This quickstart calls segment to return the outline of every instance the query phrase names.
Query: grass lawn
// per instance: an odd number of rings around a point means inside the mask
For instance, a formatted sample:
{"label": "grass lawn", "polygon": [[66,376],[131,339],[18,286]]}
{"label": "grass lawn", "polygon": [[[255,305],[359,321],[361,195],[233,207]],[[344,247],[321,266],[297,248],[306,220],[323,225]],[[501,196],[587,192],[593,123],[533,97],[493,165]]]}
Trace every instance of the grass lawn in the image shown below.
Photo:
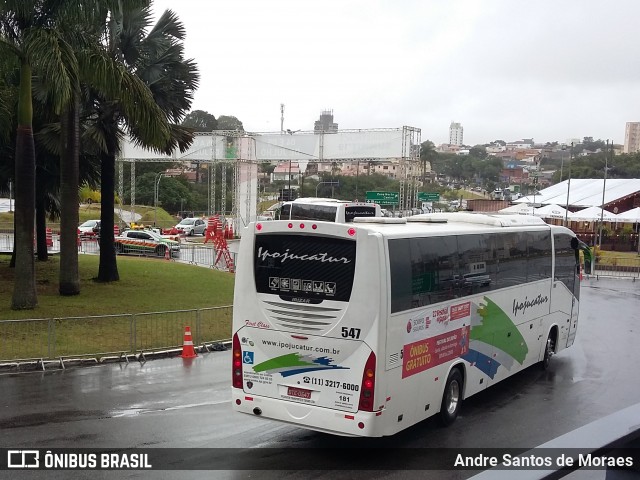
{"label": "grass lawn", "polygon": [[600,264],[605,265],[613,265],[636,266],[640,266],[640,257],[637,252],[628,252],[611,251],[601,250],[596,254],[600,257],[598,260]]}
{"label": "grass lawn", "polygon": [[53,256],[46,262],[36,262],[36,279],[39,306],[34,310],[22,311],[11,310],[10,305],[13,289],[14,270],[9,267],[10,255],[0,257],[0,319],[42,318],[132,313],[185,309],[192,309],[233,304],[233,274],[154,258],[140,258],[118,256],[118,269],[121,281],[108,283],[99,283],[92,280],[97,276],[99,257],[92,255],[79,255],[80,292],[77,296],[65,297],[58,295],[59,256]]}
{"label": "grass lawn", "polygon": [[[0,256],[0,320],[37,319],[97,316],[93,319],[13,322],[0,323],[0,360],[53,357],[125,351],[144,351],[181,345],[185,325],[191,326],[196,343],[230,338],[232,308],[214,309],[208,308],[232,305],[234,274],[158,259],[118,257],[119,282],[98,283],[93,280],[98,271],[98,256],[79,255],[81,292],[78,296],[63,297],[58,294],[59,256],[52,257],[46,262],[36,262],[37,293],[39,305],[35,310],[17,311],[11,310],[10,305],[13,289],[14,270],[9,267],[10,256]],[[147,312],[179,311],[174,313],[149,313]],[[180,310],[206,309],[198,312]]]}

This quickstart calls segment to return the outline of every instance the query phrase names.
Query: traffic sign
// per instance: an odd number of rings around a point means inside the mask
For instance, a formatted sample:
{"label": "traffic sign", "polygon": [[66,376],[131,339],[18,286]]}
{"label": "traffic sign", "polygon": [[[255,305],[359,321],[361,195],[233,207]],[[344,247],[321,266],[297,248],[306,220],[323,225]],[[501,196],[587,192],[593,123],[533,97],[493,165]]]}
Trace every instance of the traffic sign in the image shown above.
{"label": "traffic sign", "polygon": [[366,200],[364,200],[368,203],[377,203],[381,205],[399,205],[399,192],[371,191],[366,191]]}
{"label": "traffic sign", "polygon": [[418,201],[427,202],[436,202],[440,201],[440,194],[438,193],[434,193],[418,192]]}

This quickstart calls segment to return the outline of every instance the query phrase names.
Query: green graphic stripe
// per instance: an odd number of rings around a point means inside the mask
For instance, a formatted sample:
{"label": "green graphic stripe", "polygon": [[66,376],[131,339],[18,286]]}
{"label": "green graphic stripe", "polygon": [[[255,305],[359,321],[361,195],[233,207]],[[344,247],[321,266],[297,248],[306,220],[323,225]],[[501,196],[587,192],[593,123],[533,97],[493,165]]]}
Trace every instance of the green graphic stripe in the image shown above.
{"label": "green graphic stripe", "polygon": [[318,366],[318,364],[311,362],[301,360],[298,353],[292,353],[273,358],[256,365],[253,368],[255,372],[259,372],[286,367],[313,366]]}
{"label": "green graphic stripe", "polygon": [[470,338],[476,340],[480,340],[502,350],[510,355],[522,365],[528,352],[528,347],[523,337],[509,316],[495,303],[488,298],[484,297],[486,304],[481,306],[478,310],[479,315],[483,318],[482,324],[476,326],[471,329]]}

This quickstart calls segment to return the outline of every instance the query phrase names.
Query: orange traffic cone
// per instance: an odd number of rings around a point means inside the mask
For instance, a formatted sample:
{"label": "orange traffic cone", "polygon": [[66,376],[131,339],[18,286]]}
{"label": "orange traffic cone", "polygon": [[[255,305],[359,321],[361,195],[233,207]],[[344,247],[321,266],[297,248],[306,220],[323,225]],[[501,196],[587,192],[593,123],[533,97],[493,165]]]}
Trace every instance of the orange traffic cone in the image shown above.
{"label": "orange traffic cone", "polygon": [[167,246],[165,249],[165,260],[169,260],[171,259],[170,248]]}
{"label": "orange traffic cone", "polygon": [[190,328],[189,325],[185,327],[183,348],[181,356],[183,358],[196,358],[197,356],[193,344]]}

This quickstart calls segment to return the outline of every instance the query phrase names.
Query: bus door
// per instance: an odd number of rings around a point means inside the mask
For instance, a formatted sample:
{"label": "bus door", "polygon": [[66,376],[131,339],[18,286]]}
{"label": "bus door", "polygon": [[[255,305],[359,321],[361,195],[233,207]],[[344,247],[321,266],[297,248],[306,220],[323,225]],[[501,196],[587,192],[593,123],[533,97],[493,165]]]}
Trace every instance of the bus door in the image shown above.
{"label": "bus door", "polygon": [[[575,237],[563,233],[561,234],[554,234],[555,263],[554,283],[562,282],[569,292],[563,294],[571,294],[571,300],[570,307],[563,308],[562,311],[568,314],[568,326],[567,343],[562,348],[570,346],[574,343],[577,328],[578,318],[578,304],[580,284],[579,273],[580,273],[578,241]],[[565,300],[560,303],[565,306]],[[559,295],[561,291],[557,291]]]}
{"label": "bus door", "polygon": [[574,342],[577,331],[579,307],[578,303],[580,295],[581,269],[580,258],[580,243],[577,238],[571,238],[571,245],[574,255],[573,270],[571,290],[573,294],[569,329],[566,347],[571,346]]}

